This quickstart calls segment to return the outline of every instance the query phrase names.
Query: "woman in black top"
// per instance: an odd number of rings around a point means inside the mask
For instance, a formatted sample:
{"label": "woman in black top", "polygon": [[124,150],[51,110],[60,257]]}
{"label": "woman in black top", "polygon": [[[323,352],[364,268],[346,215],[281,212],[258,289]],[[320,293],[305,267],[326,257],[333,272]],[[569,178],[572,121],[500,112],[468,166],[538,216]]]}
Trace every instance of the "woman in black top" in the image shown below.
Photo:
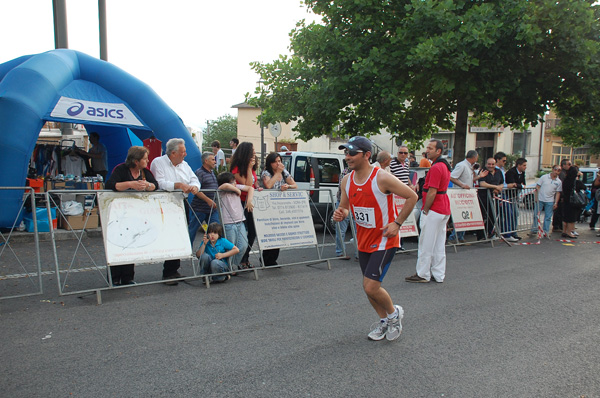
{"label": "woman in black top", "polygon": [[563,209],[563,230],[562,237],[574,239],[578,238],[573,233],[576,221],[581,210],[582,207],[572,204],[570,200],[576,186],[576,181],[578,173],[578,168],[572,164],[566,171],[566,175],[562,185]]}
{"label": "woman in black top", "polygon": [[[140,191],[154,191],[158,189],[158,183],[150,170],[146,168],[149,162],[148,157],[149,151],[146,147],[140,146],[132,146],[129,150],[125,162],[115,167],[110,177],[104,186],[115,191],[125,191],[129,190]],[[126,265],[112,266],[110,268],[113,286],[134,284],[134,264],[124,264]]]}

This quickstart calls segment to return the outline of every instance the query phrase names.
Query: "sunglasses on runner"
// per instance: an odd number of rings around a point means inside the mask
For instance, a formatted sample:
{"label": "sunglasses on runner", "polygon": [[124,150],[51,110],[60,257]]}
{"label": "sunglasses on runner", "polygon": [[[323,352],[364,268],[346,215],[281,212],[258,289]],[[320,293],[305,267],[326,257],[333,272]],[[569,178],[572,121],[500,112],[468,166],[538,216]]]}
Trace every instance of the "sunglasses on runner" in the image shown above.
{"label": "sunglasses on runner", "polygon": [[398,151],[398,154],[408,154],[409,152]]}
{"label": "sunglasses on runner", "polygon": [[363,153],[363,151],[361,150],[353,150],[345,149],[344,152],[345,155],[355,156],[359,153]]}

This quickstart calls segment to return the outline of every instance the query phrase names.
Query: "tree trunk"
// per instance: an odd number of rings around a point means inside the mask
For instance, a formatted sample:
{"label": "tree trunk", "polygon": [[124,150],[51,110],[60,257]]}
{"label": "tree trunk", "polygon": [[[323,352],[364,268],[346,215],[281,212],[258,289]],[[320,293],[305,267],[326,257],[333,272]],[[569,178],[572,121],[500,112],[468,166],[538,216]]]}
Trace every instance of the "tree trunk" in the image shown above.
{"label": "tree trunk", "polygon": [[457,109],[455,131],[455,135],[453,155],[453,164],[454,166],[465,158],[466,146],[467,123],[468,119],[468,108],[465,100],[460,98],[459,97],[457,104]]}

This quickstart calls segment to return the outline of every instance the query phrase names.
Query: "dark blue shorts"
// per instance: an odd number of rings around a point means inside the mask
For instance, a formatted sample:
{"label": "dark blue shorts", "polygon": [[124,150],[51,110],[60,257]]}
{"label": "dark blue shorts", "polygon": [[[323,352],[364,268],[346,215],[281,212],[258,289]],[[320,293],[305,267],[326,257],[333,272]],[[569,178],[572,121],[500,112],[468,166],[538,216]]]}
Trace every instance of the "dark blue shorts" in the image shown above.
{"label": "dark blue shorts", "polygon": [[391,263],[397,248],[391,248],[391,249],[369,253],[359,251],[359,263],[364,277],[381,282],[383,279]]}

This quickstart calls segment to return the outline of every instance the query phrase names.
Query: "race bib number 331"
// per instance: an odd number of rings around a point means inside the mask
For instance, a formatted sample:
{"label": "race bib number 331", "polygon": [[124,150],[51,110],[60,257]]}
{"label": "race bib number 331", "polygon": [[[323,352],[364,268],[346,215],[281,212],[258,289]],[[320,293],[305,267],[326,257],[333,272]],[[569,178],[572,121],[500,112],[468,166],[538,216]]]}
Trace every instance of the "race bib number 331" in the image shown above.
{"label": "race bib number 331", "polygon": [[364,228],[376,228],[375,221],[375,213],[374,208],[360,207],[354,206],[354,216],[357,224]]}

